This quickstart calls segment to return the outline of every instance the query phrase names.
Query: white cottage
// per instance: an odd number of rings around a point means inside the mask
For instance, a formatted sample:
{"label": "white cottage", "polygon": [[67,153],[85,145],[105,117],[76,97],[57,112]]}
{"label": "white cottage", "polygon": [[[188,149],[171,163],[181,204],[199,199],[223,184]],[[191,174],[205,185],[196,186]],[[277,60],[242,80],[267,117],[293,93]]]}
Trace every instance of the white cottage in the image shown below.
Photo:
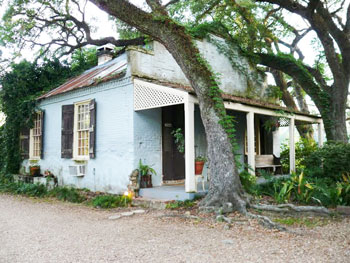
{"label": "white cottage", "polygon": [[[131,172],[138,167],[139,161],[152,166],[157,174],[152,176],[153,189],[142,189],[141,195],[151,197],[171,199],[183,199],[192,198],[197,191],[197,179],[194,172],[194,163],[195,155],[206,155],[206,142],[204,130],[200,117],[197,99],[188,81],[174,59],[160,43],[154,42],[151,49],[137,48],[128,48],[126,52],[113,59],[109,55],[107,49],[100,49],[99,65],[70,80],[39,98],[39,109],[34,128],[30,130],[29,137],[23,132],[21,144],[24,151],[29,150],[23,165],[27,170],[31,163],[39,163],[42,172],[48,170],[58,177],[59,184],[113,193],[123,193],[127,188]],[[279,156],[279,146],[278,131],[270,132],[263,128],[265,121],[272,117],[281,117],[281,110],[286,111],[279,123],[290,125],[291,161],[291,170],[295,170],[294,145],[294,121],[323,124],[319,117],[292,111],[268,102],[266,86],[250,80],[241,70],[251,71],[248,62],[243,58],[239,59],[240,67],[234,67],[233,63],[224,55],[220,53],[217,46],[205,40],[196,42],[202,54],[219,75],[226,108],[236,119],[236,135],[239,146],[238,153],[242,162],[248,162],[254,173],[256,156],[263,155],[272,155]],[[171,133],[175,128],[183,128],[185,137],[185,155],[179,153]],[[207,167],[203,172],[204,179],[207,179]],[[322,138],[321,129],[318,136]]]}

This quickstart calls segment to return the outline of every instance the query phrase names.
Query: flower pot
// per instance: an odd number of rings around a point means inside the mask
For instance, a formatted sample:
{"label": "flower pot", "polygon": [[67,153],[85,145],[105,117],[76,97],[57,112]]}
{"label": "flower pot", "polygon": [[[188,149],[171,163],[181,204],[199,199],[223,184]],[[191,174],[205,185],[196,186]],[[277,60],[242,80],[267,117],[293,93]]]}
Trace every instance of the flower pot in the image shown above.
{"label": "flower pot", "polygon": [[143,188],[152,188],[152,175],[148,174],[147,175],[143,175],[141,176],[140,187]]}
{"label": "flower pot", "polygon": [[206,162],[202,161],[196,161],[195,164],[195,174],[197,175],[201,175],[203,170],[204,164]]}
{"label": "flower pot", "polygon": [[31,176],[36,177],[40,176],[40,166],[33,166],[31,167],[30,168],[30,174]]}

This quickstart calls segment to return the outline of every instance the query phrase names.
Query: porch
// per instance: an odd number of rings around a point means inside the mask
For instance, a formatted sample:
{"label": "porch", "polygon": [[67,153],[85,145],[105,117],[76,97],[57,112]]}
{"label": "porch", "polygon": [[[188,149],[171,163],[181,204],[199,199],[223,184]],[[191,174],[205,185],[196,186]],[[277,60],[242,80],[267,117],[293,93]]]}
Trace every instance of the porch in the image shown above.
{"label": "porch", "polygon": [[199,182],[198,184],[197,182],[197,187],[198,191],[196,192],[186,192],[185,190],[185,186],[184,184],[174,185],[166,185],[158,186],[151,188],[141,188],[139,193],[142,197],[150,199],[164,200],[168,201],[173,200],[180,200],[178,201],[191,200],[193,199],[197,196],[203,196],[207,193],[208,189],[208,182],[204,182],[204,190],[203,190],[201,182]]}
{"label": "porch", "polygon": [[[188,199],[195,193],[200,193],[201,188],[197,183],[195,172],[195,158],[196,154],[195,135],[195,109],[198,101],[188,88],[182,87],[174,87],[152,83],[138,79],[134,79],[134,108],[135,112],[159,108],[163,109],[175,105],[183,105],[183,118],[185,147],[184,162],[184,185],[171,186],[163,185],[149,189],[143,189],[140,195],[146,195],[155,196],[154,193],[158,192],[158,198],[163,197],[167,199],[178,196],[182,198]],[[256,102],[252,103],[247,99],[243,99],[225,94],[225,107],[229,112],[239,113],[240,119],[240,124],[245,123],[239,127],[246,130],[239,136],[243,145],[241,161],[246,160],[251,173],[255,174],[256,164],[256,155],[263,154],[274,154],[280,148],[278,132],[273,133],[273,148],[264,152],[256,146],[257,136],[256,132],[258,123],[256,119],[270,118],[274,118],[278,121],[278,126],[285,126],[289,127],[290,165],[290,173],[295,172],[295,129],[296,123],[309,123],[318,125],[318,143],[322,146],[323,132],[323,125],[321,117],[296,112],[292,112],[286,108],[275,105],[271,106],[263,103],[260,104]]]}

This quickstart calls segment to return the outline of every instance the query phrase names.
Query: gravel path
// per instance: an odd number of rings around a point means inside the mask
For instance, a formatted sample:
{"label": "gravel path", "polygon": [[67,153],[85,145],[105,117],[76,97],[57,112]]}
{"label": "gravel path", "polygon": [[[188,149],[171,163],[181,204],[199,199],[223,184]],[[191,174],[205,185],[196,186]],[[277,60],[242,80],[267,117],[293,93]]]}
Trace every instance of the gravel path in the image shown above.
{"label": "gravel path", "polygon": [[0,262],[12,263],[19,262],[126,262],[350,262],[350,220],[346,219],[323,226],[310,229],[301,229],[304,235],[298,235],[273,231],[264,229],[252,221],[234,224],[230,230],[224,230],[224,223],[210,227],[206,224],[175,218],[159,217],[168,211],[154,212],[113,220],[107,219],[116,211],[102,211],[83,206],[53,201],[45,201],[5,195],[0,195]]}

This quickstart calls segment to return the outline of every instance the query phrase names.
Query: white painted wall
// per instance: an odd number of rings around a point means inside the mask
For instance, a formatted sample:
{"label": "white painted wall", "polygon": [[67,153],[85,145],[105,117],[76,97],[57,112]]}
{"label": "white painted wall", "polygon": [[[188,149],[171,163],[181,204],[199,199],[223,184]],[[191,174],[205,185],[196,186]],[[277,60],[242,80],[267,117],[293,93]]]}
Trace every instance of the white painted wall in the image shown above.
{"label": "white painted wall", "polygon": [[[128,52],[128,59],[131,64],[131,73],[132,75],[146,78],[155,79],[166,82],[177,83],[185,85],[190,85],[189,82],[172,56],[160,42],[153,42],[153,51],[143,51],[139,49],[130,49]],[[225,93],[237,95],[247,95],[248,93],[252,96],[256,96],[262,99],[265,95],[265,85],[262,86],[256,83],[252,83],[253,87],[248,88],[246,76],[238,70],[233,68],[228,58],[219,52],[216,46],[206,40],[201,41],[195,41],[198,47],[203,56],[209,63],[212,67],[215,73],[218,73],[218,77],[220,81],[220,87]],[[238,55],[242,60],[240,65],[246,68],[248,72],[251,71],[250,67],[246,59]],[[217,37],[216,40],[220,41]]]}

